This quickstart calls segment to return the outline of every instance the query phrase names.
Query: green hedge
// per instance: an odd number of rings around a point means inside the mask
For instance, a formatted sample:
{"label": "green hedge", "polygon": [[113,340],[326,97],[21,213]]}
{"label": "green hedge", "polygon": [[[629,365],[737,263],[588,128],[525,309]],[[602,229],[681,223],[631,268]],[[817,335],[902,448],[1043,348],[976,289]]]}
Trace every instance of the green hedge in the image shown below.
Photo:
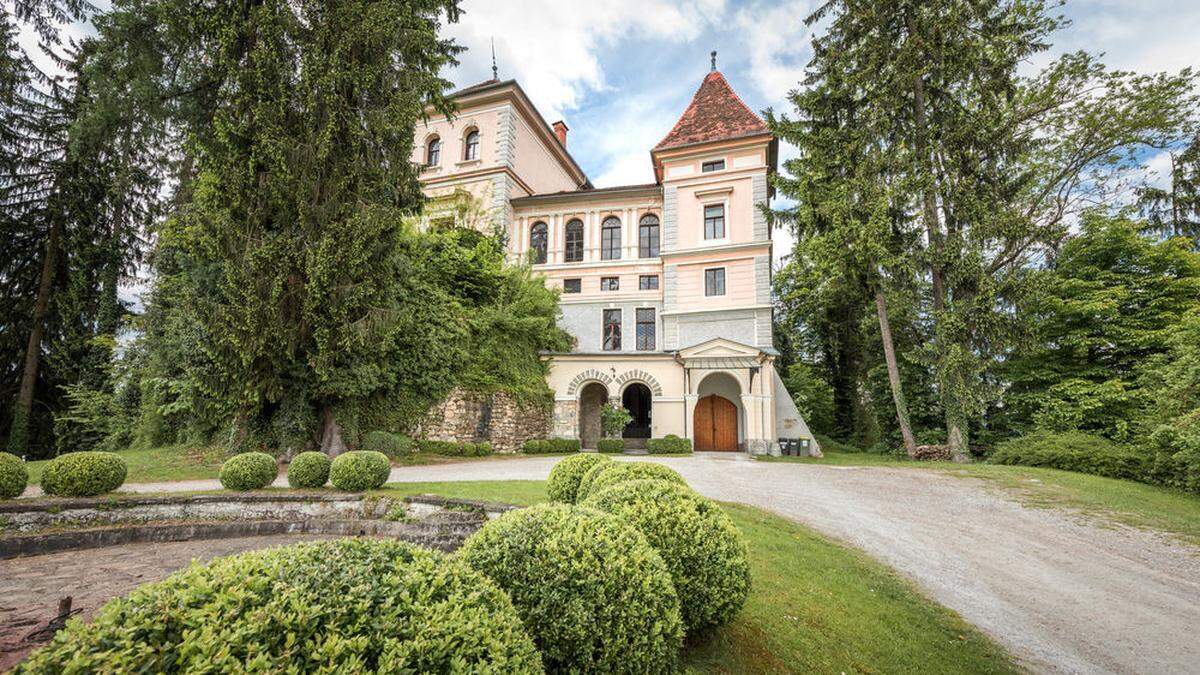
{"label": "green hedge", "polygon": [[695,493],[686,486],[655,479],[622,482],[595,493],[584,504],[613,514],[634,525],[661,555],[670,571],[680,602],[682,618],[689,635],[729,622],[744,605],[750,589],[750,572],[747,547],[738,529],[716,503]]}
{"label": "green hedge", "polygon": [[16,673],[79,672],[399,672],[542,672],[538,653],[508,597],[490,581],[458,560],[399,541],[364,539],[341,539],[244,553],[196,565],[106,604],[91,623],[73,619],[50,643],[17,667]]}
{"label": "green hedge", "polygon": [[611,466],[601,465],[594,467],[585,474],[578,490],[576,500],[582,502],[594,494],[608,487],[625,481],[643,479],[653,479],[664,480],[686,486],[686,482],[678,472],[664,465],[650,462],[613,462]]}
{"label": "green hedge", "polygon": [[538,439],[526,441],[522,446],[522,451],[526,454],[540,454],[563,453],[580,452],[581,446],[579,439],[563,438],[553,438],[551,439]]}
{"label": "green hedge", "polygon": [[607,438],[597,440],[597,450],[602,453],[620,453],[624,451],[625,447],[625,443],[623,439],[618,439]]}
{"label": "green hedge", "polygon": [[385,454],[373,451],[351,451],[340,455],[333,460],[330,469],[330,479],[334,487],[344,491],[359,492],[379,488],[387,482],[391,469],[390,462]]}
{"label": "green hedge", "polygon": [[330,457],[320,452],[311,451],[299,453],[288,466],[287,479],[290,486],[294,488],[316,488],[324,486],[329,479],[331,463]]}
{"label": "green hedge", "polygon": [[421,440],[417,442],[420,453],[450,456],[486,456],[492,454],[493,450],[489,442],[476,443],[433,440]]}
{"label": "green hedge", "polygon": [[234,455],[226,460],[220,468],[219,477],[222,486],[229,490],[244,491],[261,489],[271,485],[278,476],[278,464],[275,458],[268,454],[260,452],[247,452]]}
{"label": "green hedge", "polygon": [[612,461],[608,456],[590,453],[583,453],[566,458],[558,462],[551,471],[547,483],[547,492],[551,501],[571,503],[575,502],[577,493],[584,475],[595,466],[599,464]]}
{"label": "green hedge", "polygon": [[116,490],[123,484],[127,475],[127,466],[125,460],[119,455],[109,452],[87,451],[63,454],[51,460],[44,470],[41,481],[41,488],[48,494],[59,496],[95,496]]}
{"label": "green hedge", "polygon": [[659,454],[690,454],[693,450],[691,439],[682,438],[673,434],[670,434],[662,438],[654,438],[647,441],[647,452],[652,455]]}
{"label": "green hedge", "polygon": [[10,453],[0,452],[0,499],[10,499],[20,496],[24,491],[28,483],[28,474],[24,460]]}
{"label": "green hedge", "polygon": [[486,524],[466,542],[458,555],[509,593],[518,613],[542,652],[543,662],[549,672],[666,672],[674,670],[683,635],[677,596],[662,558],[636,529],[612,515],[572,505],[542,505],[510,512]]}
{"label": "green hedge", "polygon": [[1052,468],[1092,474],[1113,478],[1137,480],[1146,480],[1154,462],[1152,458],[1127,447],[1116,444],[1104,438],[1080,432],[1037,432],[1026,436],[1001,443],[991,455],[988,461],[995,464],[1019,465]]}
{"label": "green hedge", "polygon": [[404,457],[414,452],[416,446],[410,437],[385,431],[372,431],[364,435],[360,449],[366,451],[373,451],[380,452],[390,457]]}

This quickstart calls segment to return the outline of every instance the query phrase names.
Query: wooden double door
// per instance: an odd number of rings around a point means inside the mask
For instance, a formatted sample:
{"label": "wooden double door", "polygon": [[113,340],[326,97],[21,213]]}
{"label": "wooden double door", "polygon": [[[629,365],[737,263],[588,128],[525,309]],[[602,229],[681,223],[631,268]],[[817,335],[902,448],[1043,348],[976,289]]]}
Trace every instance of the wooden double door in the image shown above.
{"label": "wooden double door", "polygon": [[727,399],[714,394],[699,399],[695,407],[693,436],[696,451],[738,451],[738,413],[736,405]]}

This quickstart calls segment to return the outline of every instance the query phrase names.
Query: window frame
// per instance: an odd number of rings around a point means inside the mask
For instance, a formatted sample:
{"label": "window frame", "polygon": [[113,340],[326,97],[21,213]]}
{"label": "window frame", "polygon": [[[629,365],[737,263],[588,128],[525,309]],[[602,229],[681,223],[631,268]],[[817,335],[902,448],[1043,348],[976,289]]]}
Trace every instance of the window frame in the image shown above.
{"label": "window frame", "polygon": [[[609,215],[604,218],[601,223],[601,260],[619,260],[622,258],[621,251],[621,234],[622,224],[620,218],[614,215]],[[615,226],[610,226],[611,223],[615,223]],[[611,237],[609,233],[614,233]]]}
{"label": "window frame", "polygon": [[[724,158],[702,161],[701,166],[701,173],[712,173],[726,170],[726,162]],[[712,168],[707,168],[711,166]]]}
{"label": "window frame", "polygon": [[479,160],[480,134],[478,128],[472,128],[465,133],[463,139],[464,146],[463,149],[463,162]]}
{"label": "window frame", "polygon": [[620,276],[602,276],[600,279],[600,290],[603,292],[611,292],[620,290]]}
{"label": "window frame", "polygon": [[[582,220],[577,218],[573,218],[566,223],[564,230],[564,262],[582,262],[584,258],[584,226]],[[573,242],[572,240],[573,228],[577,237],[577,241]],[[573,251],[572,243],[577,245],[575,251],[576,255],[572,255]],[[575,229],[571,226],[577,226]]]}
{"label": "window frame", "polygon": [[[530,259],[531,264],[546,264],[548,260],[549,227],[545,221],[537,221],[530,227],[529,236],[529,253],[533,255]],[[535,244],[535,237],[539,231],[540,225],[540,245]]]}
{"label": "window frame", "polygon": [[[639,219],[638,232],[638,258],[659,258],[661,251],[661,219],[655,213],[646,213]],[[652,229],[652,235],[646,234]],[[652,219],[652,223],[646,222]]]}
{"label": "window frame", "polygon": [[426,141],[425,150],[425,161],[424,166],[429,167],[437,167],[440,163],[440,159],[442,142],[439,135],[435,134]]}
{"label": "window frame", "polygon": [[[707,242],[716,243],[724,242],[728,241],[728,226],[727,222],[728,206],[724,200],[719,202],[710,202],[701,204],[701,213],[703,228],[703,241]],[[721,208],[721,214],[719,219],[721,228],[721,235],[709,237],[709,221],[708,208]],[[714,218],[712,220],[716,221],[718,219]]]}
{"label": "window frame", "polygon": [[[655,308],[651,307],[640,307],[635,309],[635,349],[638,351],[653,351],[656,349],[657,337],[656,333],[657,319],[657,314]],[[645,337],[642,330],[642,326],[649,326],[648,336],[649,340],[648,347],[643,339]],[[649,321],[642,320],[645,312],[649,312]]]}
{"label": "window frame", "polygon": [[[659,275],[655,274],[650,274],[648,275],[639,275],[639,283],[638,290],[660,290],[660,284]],[[652,280],[653,282],[653,286],[645,283]]]}
{"label": "window frame", "polygon": [[[621,351],[622,325],[622,310],[618,308],[606,308],[602,310],[602,324],[601,345],[602,351]],[[610,317],[615,317],[615,321],[610,320]],[[610,327],[616,329],[610,332]]]}
{"label": "window frame", "polygon": [[[726,269],[724,266],[721,267],[704,268],[704,293],[705,297],[721,297],[727,295],[727,276]],[[712,273],[713,285],[711,290],[715,291],[718,279],[719,280],[720,292],[710,292],[710,273]]]}
{"label": "window frame", "polygon": [[[563,294],[578,294],[582,292],[582,279],[577,277],[575,278],[563,278]],[[572,282],[574,282],[574,289],[572,290],[567,286]]]}

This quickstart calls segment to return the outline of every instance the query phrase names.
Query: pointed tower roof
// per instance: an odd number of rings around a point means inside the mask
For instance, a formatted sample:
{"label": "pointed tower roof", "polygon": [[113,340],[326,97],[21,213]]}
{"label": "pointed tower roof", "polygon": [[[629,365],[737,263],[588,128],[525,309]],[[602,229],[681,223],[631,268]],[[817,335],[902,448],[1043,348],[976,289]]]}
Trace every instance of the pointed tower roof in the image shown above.
{"label": "pointed tower roof", "polygon": [[769,133],[764,121],[748,107],[732,89],[722,74],[714,68],[704,79],[689,105],[672,129],[654,148],[654,152],[696,144],[733,139]]}

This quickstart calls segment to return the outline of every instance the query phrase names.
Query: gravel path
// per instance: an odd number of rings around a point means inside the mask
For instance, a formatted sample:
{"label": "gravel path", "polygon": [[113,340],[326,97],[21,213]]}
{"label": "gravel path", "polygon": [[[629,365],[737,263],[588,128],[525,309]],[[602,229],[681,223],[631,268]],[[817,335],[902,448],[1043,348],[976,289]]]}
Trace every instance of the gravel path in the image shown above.
{"label": "gravel path", "polygon": [[[1027,508],[982,481],[950,476],[932,470],[876,467],[848,467],[759,462],[737,455],[697,457],[653,459],[679,470],[696,490],[713,498],[758,506],[802,523],[863,550],[912,579],[933,598],[957,612],[1011,650],[1024,663],[1035,671],[1097,673],[1200,673],[1200,643],[1194,630],[1200,625],[1200,550],[1144,531],[1087,522],[1065,511]],[[396,468],[390,477],[393,482],[544,479],[558,458],[548,457]],[[191,481],[178,483],[124,486],[128,490],[195,490],[217,488],[215,481]]]}

